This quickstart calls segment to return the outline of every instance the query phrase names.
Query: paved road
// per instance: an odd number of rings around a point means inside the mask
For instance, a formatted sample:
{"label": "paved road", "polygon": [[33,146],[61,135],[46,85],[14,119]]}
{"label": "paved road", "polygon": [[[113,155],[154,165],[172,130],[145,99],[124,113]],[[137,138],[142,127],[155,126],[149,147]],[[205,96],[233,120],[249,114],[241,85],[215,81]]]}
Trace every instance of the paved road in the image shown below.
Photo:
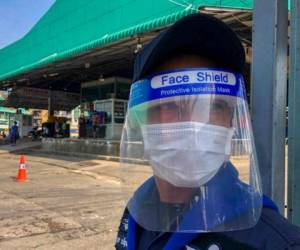
{"label": "paved road", "polygon": [[[29,142],[24,145],[14,148],[12,153],[10,146],[0,147],[0,250],[25,250],[29,249],[46,250],[69,250],[92,249],[109,250],[114,249],[114,243],[119,222],[124,206],[122,199],[120,187],[120,167],[118,162],[96,160],[45,154],[40,151],[36,147],[39,142]],[[24,183],[17,183],[15,179],[19,165],[19,155],[25,152],[28,180]],[[150,174],[139,166],[139,170],[128,178],[130,184],[138,186]],[[241,177],[245,177],[241,158],[234,160],[239,162]]]}
{"label": "paved road", "polygon": [[26,159],[28,180],[24,183],[17,183],[15,179],[18,169],[19,152],[10,153],[2,151],[0,157],[0,249],[6,250],[13,249],[45,249],[49,250],[54,249],[62,250],[67,249],[99,249],[104,250],[113,249],[115,237],[119,221],[123,208],[118,176],[119,164],[115,162],[96,160],[82,160],[70,157],[41,155],[35,151],[27,151]]}

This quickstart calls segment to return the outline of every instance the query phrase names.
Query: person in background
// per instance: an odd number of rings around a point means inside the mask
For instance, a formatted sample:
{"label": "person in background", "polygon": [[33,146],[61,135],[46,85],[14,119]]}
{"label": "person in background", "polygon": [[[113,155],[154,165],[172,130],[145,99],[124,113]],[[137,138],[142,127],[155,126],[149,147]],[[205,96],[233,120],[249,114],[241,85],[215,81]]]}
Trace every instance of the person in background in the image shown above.
{"label": "person in background", "polygon": [[60,126],[58,121],[55,121],[54,127],[55,133],[55,137],[60,137]]}
{"label": "person in background", "polygon": [[96,111],[94,111],[92,117],[92,123],[93,133],[93,137],[94,139],[97,138],[99,133],[98,134],[99,128],[98,119],[98,115]]}
{"label": "person in background", "polygon": [[49,137],[50,135],[49,134],[49,130],[48,126],[43,126],[43,137]]}
{"label": "person in background", "polygon": [[10,129],[10,142],[12,146],[15,146],[19,135],[19,129],[17,125],[17,124],[16,120],[13,125]]}
{"label": "person in background", "polygon": [[5,131],[3,131],[1,132],[1,136],[4,140],[6,138],[6,134]]}
{"label": "person in background", "polygon": [[68,135],[68,126],[66,121],[64,121],[62,125],[63,136],[65,139]]}
{"label": "person in background", "polygon": [[85,138],[86,136],[86,120],[83,113],[80,114],[82,115],[80,115],[78,124],[79,128],[79,138]]}

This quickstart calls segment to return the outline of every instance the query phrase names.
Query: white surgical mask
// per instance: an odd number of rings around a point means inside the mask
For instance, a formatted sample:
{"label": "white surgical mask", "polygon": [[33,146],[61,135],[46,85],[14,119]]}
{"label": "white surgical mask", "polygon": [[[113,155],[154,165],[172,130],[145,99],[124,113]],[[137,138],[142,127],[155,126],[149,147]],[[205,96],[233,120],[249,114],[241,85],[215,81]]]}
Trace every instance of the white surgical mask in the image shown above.
{"label": "white surgical mask", "polygon": [[155,175],[167,181],[175,186],[182,187],[198,187],[206,183],[216,174],[223,163],[229,159],[231,148],[231,141],[233,134],[233,129],[220,126],[195,122],[180,122],[178,123],[155,124],[142,126],[142,131],[144,142],[144,146],[145,156],[149,161]]}

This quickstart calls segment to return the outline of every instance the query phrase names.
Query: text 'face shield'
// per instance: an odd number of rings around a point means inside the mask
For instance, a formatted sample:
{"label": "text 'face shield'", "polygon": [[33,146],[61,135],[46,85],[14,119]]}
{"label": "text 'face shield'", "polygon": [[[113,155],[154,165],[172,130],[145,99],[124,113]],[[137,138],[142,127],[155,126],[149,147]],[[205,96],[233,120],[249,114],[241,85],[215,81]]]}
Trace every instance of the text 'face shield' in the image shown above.
{"label": "text 'face shield'", "polygon": [[128,205],[129,212],[137,223],[148,230],[157,231],[203,232],[228,231],[248,228],[255,225],[260,215],[262,203],[262,195],[258,168],[243,79],[241,74],[219,69],[196,68],[164,72],[134,83],[131,88],[130,96],[126,120],[123,131],[120,152],[122,168],[121,181],[125,200],[129,200]]}

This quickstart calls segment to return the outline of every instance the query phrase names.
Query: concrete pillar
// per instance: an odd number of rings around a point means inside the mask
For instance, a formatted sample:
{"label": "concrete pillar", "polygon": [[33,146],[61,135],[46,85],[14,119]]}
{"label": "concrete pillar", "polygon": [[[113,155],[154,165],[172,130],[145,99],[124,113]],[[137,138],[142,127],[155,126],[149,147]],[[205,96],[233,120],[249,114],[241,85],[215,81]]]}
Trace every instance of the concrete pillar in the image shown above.
{"label": "concrete pillar", "polygon": [[300,133],[299,129],[300,121],[300,114],[299,110],[300,106],[300,35],[300,0],[291,0],[291,20],[290,24],[291,28],[290,41],[290,73],[289,84],[288,107],[288,219],[294,224],[300,226],[300,152]]}
{"label": "concrete pillar", "polygon": [[262,178],[263,192],[274,200],[277,204],[282,214],[284,212],[285,198],[285,134],[286,120],[285,116],[286,104],[287,64],[287,41],[288,19],[288,1],[276,0],[254,0],[253,25],[253,53],[252,74],[251,103],[252,121],[259,165]]}
{"label": "concrete pillar", "polygon": [[53,91],[49,90],[48,103],[48,119],[52,116],[54,115],[53,102],[52,92]]}

